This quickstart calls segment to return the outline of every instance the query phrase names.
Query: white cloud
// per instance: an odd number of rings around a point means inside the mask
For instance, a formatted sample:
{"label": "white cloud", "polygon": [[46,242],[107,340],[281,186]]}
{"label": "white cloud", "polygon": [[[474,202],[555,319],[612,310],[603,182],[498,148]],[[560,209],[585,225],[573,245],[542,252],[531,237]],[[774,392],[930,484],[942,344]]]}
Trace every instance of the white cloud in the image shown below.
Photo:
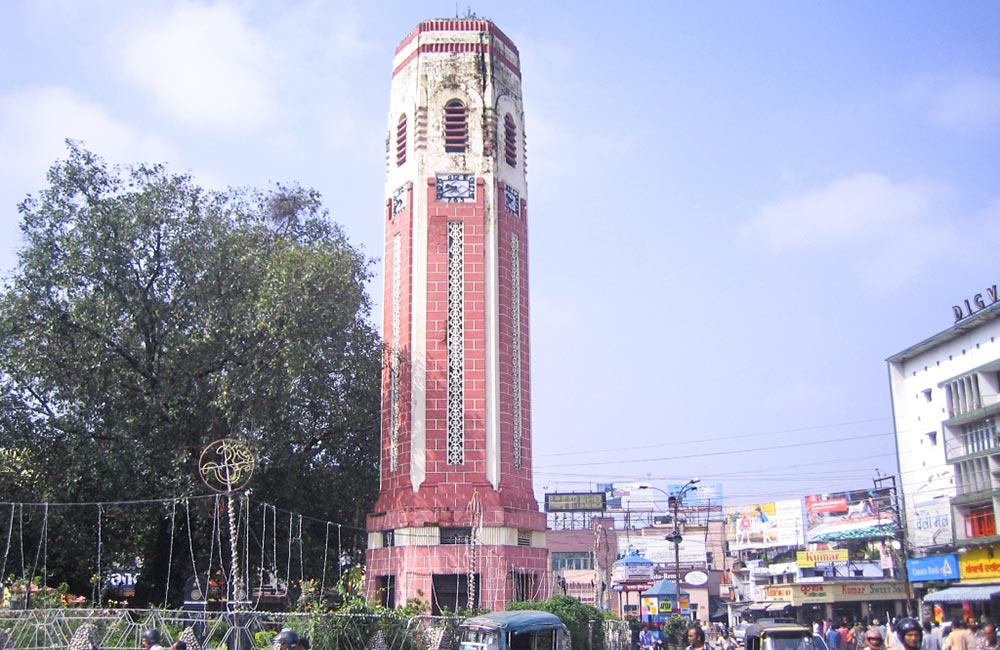
{"label": "white cloud", "polygon": [[[89,149],[111,162],[131,162],[144,159],[163,160],[172,157],[172,149],[160,139],[143,134],[111,117],[101,105],[77,95],[69,89],[57,86],[39,86],[20,89],[0,95],[0,242],[18,241],[18,218],[15,207],[29,193],[35,193],[45,186],[46,172],[53,163],[66,155],[65,138],[80,140]],[[0,255],[0,273],[14,266],[13,250],[5,248]]]}
{"label": "white cloud", "polygon": [[930,120],[946,128],[963,133],[977,133],[993,129],[1000,125],[1000,78],[978,75],[970,75],[957,79],[948,79],[940,78],[924,79],[911,85],[905,94],[907,102],[917,106],[926,112]]}
{"label": "white cloud", "polygon": [[[954,273],[964,269],[976,274],[991,269],[993,257],[990,247],[1000,233],[1000,199],[994,199],[981,209],[970,211],[956,209],[951,190],[939,185],[920,181],[895,182],[880,174],[864,173],[836,180],[827,185],[764,205],[744,228],[743,233],[779,252],[804,251],[814,255],[817,260],[836,260],[834,271],[852,276],[863,286],[876,291],[894,290],[940,269],[941,255],[949,255],[948,269]],[[820,255],[829,251],[830,257]]]}
{"label": "white cloud", "polygon": [[64,143],[66,139],[80,140],[89,148],[110,161],[132,162],[139,159],[164,159],[172,153],[171,148],[159,138],[146,135],[110,116],[101,105],[78,95],[69,89],[57,86],[37,86],[17,90],[0,96],[0,176],[9,184],[23,185],[32,181],[38,188],[44,180],[46,171],[55,160],[65,156],[66,150]]}
{"label": "white cloud", "polygon": [[152,96],[159,111],[183,123],[210,129],[237,132],[255,129],[271,122],[278,115],[278,106],[272,81],[274,49],[264,36],[247,25],[236,8],[227,4],[206,5],[183,3],[171,6],[167,14],[147,16],[128,26],[120,36],[119,62],[125,76]]}
{"label": "white cloud", "polygon": [[835,181],[825,186],[763,206],[748,226],[750,231],[775,249],[795,249],[855,245],[897,234],[931,213],[939,190],[930,184],[915,182],[896,183],[882,175],[874,173],[861,173]]}

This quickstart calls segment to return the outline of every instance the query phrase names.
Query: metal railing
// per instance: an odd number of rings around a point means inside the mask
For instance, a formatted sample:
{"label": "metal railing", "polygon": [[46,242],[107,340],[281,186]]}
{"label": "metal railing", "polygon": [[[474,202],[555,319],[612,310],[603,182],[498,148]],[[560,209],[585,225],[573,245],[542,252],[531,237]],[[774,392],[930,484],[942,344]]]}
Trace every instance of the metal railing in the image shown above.
{"label": "metal railing", "polygon": [[[452,617],[340,614],[307,614],[251,611],[241,612],[214,612],[210,611],[60,608],[58,609],[0,610],[0,650],[51,650],[55,648],[68,648],[72,650],[134,650],[141,647],[141,635],[147,629],[158,629],[162,634],[164,648],[179,639],[185,640],[189,650],[241,650],[272,649],[274,636],[285,627],[309,637],[312,648],[319,650],[458,650],[458,627],[464,618]],[[604,650],[633,650],[632,637],[627,621],[603,620]],[[587,647],[587,639],[574,642],[575,650],[599,650]]]}

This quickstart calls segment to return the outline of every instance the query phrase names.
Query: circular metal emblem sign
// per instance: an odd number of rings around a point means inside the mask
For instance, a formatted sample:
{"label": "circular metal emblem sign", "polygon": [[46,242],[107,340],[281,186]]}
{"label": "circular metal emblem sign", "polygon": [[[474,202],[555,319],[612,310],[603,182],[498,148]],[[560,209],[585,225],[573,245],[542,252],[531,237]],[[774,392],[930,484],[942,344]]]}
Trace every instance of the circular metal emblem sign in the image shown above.
{"label": "circular metal emblem sign", "polygon": [[229,492],[243,488],[249,481],[255,469],[255,459],[248,445],[240,440],[229,438],[224,438],[212,442],[202,451],[198,464],[199,474],[203,482],[212,490],[218,492]]}

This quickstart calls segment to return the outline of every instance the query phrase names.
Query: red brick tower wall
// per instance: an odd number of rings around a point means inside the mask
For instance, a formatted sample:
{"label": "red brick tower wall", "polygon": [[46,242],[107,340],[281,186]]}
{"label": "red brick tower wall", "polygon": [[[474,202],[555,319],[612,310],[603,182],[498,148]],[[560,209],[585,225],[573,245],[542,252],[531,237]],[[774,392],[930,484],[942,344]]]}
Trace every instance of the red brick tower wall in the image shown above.
{"label": "red brick tower wall", "polygon": [[[383,333],[388,349],[383,372],[381,493],[368,523],[367,594],[397,605],[415,597],[426,601],[435,597],[435,577],[476,576],[464,590],[481,606],[500,610],[513,598],[539,598],[547,595],[548,553],[544,545],[545,519],[533,495],[531,449],[527,204],[523,154],[523,112],[521,108],[519,55],[512,42],[487,20],[438,20],[421,23],[397,48],[389,122]],[[455,314],[449,308],[449,292],[456,292],[456,282],[449,278],[449,229],[461,223],[461,380],[449,379],[449,352],[455,355]],[[468,152],[449,154],[441,141],[444,104],[457,98],[468,109]],[[449,458],[449,386],[461,385],[462,459]],[[498,123],[512,114],[517,121],[518,166],[498,152]],[[452,174],[474,180],[474,195],[438,200],[440,176]],[[472,529],[468,543],[454,543],[449,531]],[[392,156],[392,142],[402,151],[406,154]],[[396,124],[406,123],[405,139]]]}

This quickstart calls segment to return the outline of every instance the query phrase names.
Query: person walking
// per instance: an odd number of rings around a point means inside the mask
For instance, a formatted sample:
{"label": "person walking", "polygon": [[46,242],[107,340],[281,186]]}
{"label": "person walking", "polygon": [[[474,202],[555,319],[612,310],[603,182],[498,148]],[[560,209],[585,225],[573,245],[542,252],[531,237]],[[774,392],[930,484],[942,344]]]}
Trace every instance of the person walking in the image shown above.
{"label": "person walking", "polygon": [[923,633],[921,646],[921,650],[941,650],[941,641],[940,636],[934,633],[930,621],[928,620],[923,622]]}
{"label": "person walking", "polygon": [[841,640],[840,627],[841,623],[831,623],[831,624],[825,635],[825,639],[829,650],[841,650]]}
{"label": "person walking", "polygon": [[693,626],[688,629],[687,635],[688,645],[685,650],[710,650],[711,646],[707,645],[705,631],[699,626]]}
{"label": "person walking", "polygon": [[864,641],[866,650],[884,650],[884,644],[885,640],[882,634],[878,629],[873,628],[867,630],[864,634]]}
{"label": "person walking", "polygon": [[976,640],[975,650],[1000,650],[1000,641],[997,636],[996,630],[993,624],[988,623],[983,626],[981,636]]}

